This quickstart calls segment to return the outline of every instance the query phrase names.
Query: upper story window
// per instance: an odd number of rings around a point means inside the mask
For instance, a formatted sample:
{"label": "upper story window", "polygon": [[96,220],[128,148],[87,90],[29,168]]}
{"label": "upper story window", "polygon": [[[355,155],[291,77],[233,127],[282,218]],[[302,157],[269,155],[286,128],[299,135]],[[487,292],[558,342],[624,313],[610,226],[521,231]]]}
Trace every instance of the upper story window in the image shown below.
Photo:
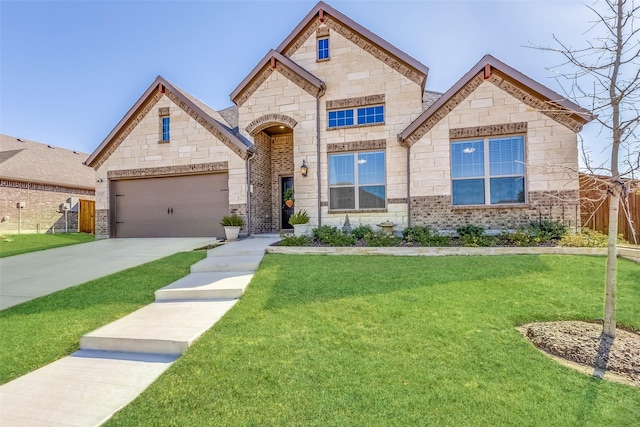
{"label": "upper story window", "polygon": [[336,110],[328,112],[328,127],[331,128],[346,127],[356,125],[379,124],[384,123],[384,106],[381,105],[369,107],[357,108],[354,115],[354,109]]}
{"label": "upper story window", "polygon": [[329,209],[334,210],[351,210],[384,209],[386,205],[385,160],[385,151],[365,152],[329,154]]}
{"label": "upper story window", "polygon": [[160,142],[170,142],[170,124],[169,107],[163,107],[159,109],[160,127]]}
{"label": "upper story window", "polygon": [[317,40],[317,59],[320,60],[324,60],[329,59],[329,38],[320,38],[318,39]]}
{"label": "upper story window", "polygon": [[525,203],[524,136],[511,136],[507,137],[488,138],[451,142],[451,161],[452,195],[453,205],[481,205],[514,204]]}

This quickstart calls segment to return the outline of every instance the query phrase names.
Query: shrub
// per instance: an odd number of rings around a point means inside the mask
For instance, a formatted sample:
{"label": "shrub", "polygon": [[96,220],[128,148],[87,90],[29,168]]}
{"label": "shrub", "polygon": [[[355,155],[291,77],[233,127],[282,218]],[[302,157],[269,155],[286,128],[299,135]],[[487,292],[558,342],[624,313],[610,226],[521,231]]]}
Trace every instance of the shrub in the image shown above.
{"label": "shrub", "polygon": [[568,227],[561,223],[557,221],[547,220],[541,220],[530,223],[528,227],[530,234],[534,234],[539,236],[543,236],[548,235],[550,239],[559,239],[563,237],[568,231]]}
{"label": "shrub", "polygon": [[289,235],[284,237],[283,237],[279,244],[281,246],[307,246],[312,245],[313,241],[310,237],[302,235],[303,236],[297,236]]}
{"label": "shrub", "polygon": [[423,227],[420,226],[408,227],[403,230],[403,236],[409,246],[417,243],[423,246],[450,246],[451,241],[449,237],[440,235],[434,230],[427,226]]}
{"label": "shrub", "polygon": [[352,230],[352,235],[358,239],[364,239],[366,235],[373,234],[373,232],[372,228],[368,225],[362,225],[364,226],[359,226]]}
{"label": "shrub", "polygon": [[472,237],[483,237],[485,229],[482,227],[469,224],[464,226],[460,227],[456,230],[460,238],[467,237],[467,236]]}
{"label": "shrub", "polygon": [[467,234],[460,236],[460,242],[466,247],[485,247],[494,246],[498,242],[498,238],[494,236],[482,235],[478,236],[474,235]]}
{"label": "shrub", "polygon": [[288,222],[291,225],[307,224],[309,221],[309,217],[305,210],[302,210],[298,212],[291,215]]}
{"label": "shrub", "polygon": [[320,226],[313,230],[313,236],[321,243],[326,244],[330,246],[351,246],[355,245],[356,241],[356,237],[351,234],[346,234],[341,232],[338,228],[331,226],[326,225],[324,226]]}
{"label": "shrub", "polygon": [[[559,243],[560,246],[573,247],[607,247],[608,241],[608,236],[593,230],[587,228],[583,228],[580,233],[574,234],[567,234],[562,237]],[[618,243],[622,243],[626,242],[621,233],[618,236]]]}
{"label": "shrub", "polygon": [[401,239],[395,236],[384,233],[379,231],[374,233],[369,233],[364,236],[364,239],[367,245],[373,247],[390,247],[397,246],[401,243]]}
{"label": "shrub", "polygon": [[219,223],[223,226],[243,226],[244,222],[242,218],[236,214],[235,213],[233,214],[224,216]]}

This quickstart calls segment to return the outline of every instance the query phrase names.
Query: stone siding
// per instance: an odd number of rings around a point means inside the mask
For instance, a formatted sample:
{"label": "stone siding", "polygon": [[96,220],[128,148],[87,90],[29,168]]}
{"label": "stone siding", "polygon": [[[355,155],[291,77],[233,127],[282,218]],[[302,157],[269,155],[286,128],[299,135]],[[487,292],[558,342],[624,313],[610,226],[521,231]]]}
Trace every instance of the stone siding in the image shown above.
{"label": "stone siding", "polygon": [[96,227],[95,231],[97,239],[110,238],[110,209],[96,209],[95,214]]}
{"label": "stone siding", "polygon": [[[69,232],[78,232],[78,213],[69,211],[67,215],[67,225],[64,214],[59,212],[60,204],[66,203],[69,198],[92,200],[96,199],[92,190],[76,189],[50,185],[4,180],[0,180],[0,232],[4,234],[16,234],[20,228],[20,233],[54,233],[65,232],[65,228]],[[25,202],[25,206],[20,213],[17,206],[18,202]]]}

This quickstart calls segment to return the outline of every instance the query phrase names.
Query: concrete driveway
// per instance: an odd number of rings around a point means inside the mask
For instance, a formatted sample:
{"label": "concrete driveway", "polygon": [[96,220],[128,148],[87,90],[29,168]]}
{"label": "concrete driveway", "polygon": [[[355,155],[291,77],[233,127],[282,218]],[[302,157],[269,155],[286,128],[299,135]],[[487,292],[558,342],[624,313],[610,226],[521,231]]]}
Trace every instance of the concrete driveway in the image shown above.
{"label": "concrete driveway", "polygon": [[8,257],[0,259],[0,310],[70,287],[179,252],[188,251],[214,243],[216,238],[174,238],[108,239]]}

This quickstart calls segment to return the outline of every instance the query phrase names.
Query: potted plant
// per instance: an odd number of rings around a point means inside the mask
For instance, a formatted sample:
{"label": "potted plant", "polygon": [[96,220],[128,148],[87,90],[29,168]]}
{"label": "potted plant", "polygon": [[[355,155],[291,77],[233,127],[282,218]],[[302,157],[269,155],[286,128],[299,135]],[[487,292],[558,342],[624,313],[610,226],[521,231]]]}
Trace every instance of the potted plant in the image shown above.
{"label": "potted plant", "polygon": [[227,241],[234,241],[238,239],[239,232],[244,223],[243,219],[235,213],[223,217],[220,223],[224,228]]}
{"label": "potted plant", "polygon": [[295,199],[294,198],[294,189],[295,188],[291,187],[284,191],[283,196],[284,202],[286,206],[290,208],[293,207]]}
{"label": "potted plant", "polygon": [[307,231],[309,221],[309,217],[305,209],[291,215],[288,222],[294,227],[294,235],[297,236],[305,235]]}

